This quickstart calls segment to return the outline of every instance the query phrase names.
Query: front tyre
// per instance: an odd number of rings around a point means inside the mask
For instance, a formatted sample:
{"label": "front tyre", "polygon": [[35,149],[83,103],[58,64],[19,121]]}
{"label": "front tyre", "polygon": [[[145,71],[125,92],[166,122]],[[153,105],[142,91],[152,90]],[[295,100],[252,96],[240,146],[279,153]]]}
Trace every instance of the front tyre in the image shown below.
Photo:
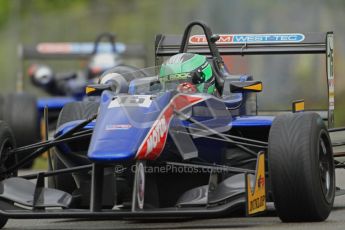
{"label": "front tyre", "polygon": [[278,215],[283,222],[322,221],[326,219],[329,215],[334,202],[335,190],[335,174],[332,147],[326,126],[318,114],[303,112],[304,113],[288,114],[277,116],[273,122],[269,135],[268,157],[269,175],[271,182],[273,198]]}
{"label": "front tyre", "polygon": [[[15,148],[15,141],[14,136],[9,126],[4,121],[0,121],[0,174],[0,181],[1,181],[7,178],[12,177],[17,175],[17,171],[14,171],[10,173],[4,174],[2,173],[5,172],[9,168],[16,164],[17,160],[15,155],[10,155],[9,152],[11,149]],[[8,219],[6,216],[0,215],[0,230],[7,223]]]}
{"label": "front tyre", "polygon": [[[12,93],[6,96],[4,100],[3,115],[3,120],[7,122],[13,131],[16,141],[16,146],[20,147],[32,144],[38,142],[40,139],[39,120],[39,116],[37,107],[36,98],[33,94],[25,93]],[[31,161],[26,163],[23,167],[28,169],[33,166],[33,161]],[[28,155],[21,154],[17,156],[19,161],[25,158]]]}
{"label": "front tyre", "polygon": [[[84,101],[80,102],[72,102],[65,105],[61,111],[57,123],[57,128],[64,124],[72,121],[83,120],[88,119],[98,111],[99,104],[96,102],[91,102]],[[56,175],[54,184],[53,177],[48,178],[49,187],[58,189],[72,194],[77,187],[72,175],[68,174],[64,174],[60,175]],[[55,170],[66,169],[66,166],[58,156],[58,152],[52,155],[53,167]],[[53,185],[55,184],[55,188]]]}

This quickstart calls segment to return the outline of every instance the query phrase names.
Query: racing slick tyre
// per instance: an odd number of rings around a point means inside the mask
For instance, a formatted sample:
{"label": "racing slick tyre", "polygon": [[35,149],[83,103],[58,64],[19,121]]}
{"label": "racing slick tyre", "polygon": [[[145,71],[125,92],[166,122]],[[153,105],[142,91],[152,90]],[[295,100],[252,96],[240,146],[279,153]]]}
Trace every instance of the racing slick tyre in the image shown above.
{"label": "racing slick tyre", "polygon": [[[66,123],[71,121],[80,120],[88,118],[96,113],[99,107],[99,103],[90,101],[84,101],[82,102],[72,102],[65,105],[61,111],[57,123],[57,127],[58,127]],[[71,194],[76,189],[76,185],[72,175],[68,174],[59,175],[55,176],[55,181],[52,176],[48,178],[49,187],[54,187],[57,189],[67,192]],[[64,163],[60,159],[55,152],[52,156],[53,166],[54,170],[65,169],[66,167]],[[56,186],[53,186],[55,182]]]}
{"label": "racing slick tyre", "polygon": [[[16,176],[17,175],[17,171],[15,171],[9,174],[3,174],[8,168],[16,164],[16,156],[14,155],[10,155],[8,154],[11,149],[15,148],[15,141],[14,136],[9,126],[4,121],[0,121],[0,173],[1,171],[0,177],[0,181],[1,181],[7,178]],[[0,229],[7,223],[8,219],[8,218],[2,215],[0,215]]]}
{"label": "racing slick tyre", "polygon": [[[120,65],[111,69],[112,72],[117,73],[123,75],[121,74],[126,74],[126,79],[128,83],[134,79],[146,77],[148,76],[142,71],[144,70],[139,69],[139,68],[127,65]],[[132,73],[134,72],[138,73],[134,75],[133,74],[129,74],[127,73]]]}
{"label": "racing slick tyre", "polygon": [[[19,147],[27,145],[32,144],[40,140],[39,117],[36,102],[36,97],[28,93],[11,93],[5,97],[4,102],[3,116],[3,120],[7,122],[13,131],[14,136],[16,141],[16,145]],[[33,160],[24,165],[23,168],[31,168],[33,164]],[[27,155],[20,154],[22,155],[18,155],[18,162]]]}
{"label": "racing slick tyre", "polygon": [[[142,78],[148,76],[143,71],[135,67],[126,65],[120,65],[111,69],[110,72],[113,73],[117,74],[116,79],[112,79],[116,81],[116,88],[115,92],[118,93],[128,93],[128,90],[130,82],[135,79]],[[109,79],[108,75],[106,75],[100,79],[100,83],[104,85],[107,81],[111,80],[112,77]],[[135,73],[135,74],[132,73],[136,72]]]}
{"label": "racing slick tyre", "polygon": [[269,174],[272,190],[272,194],[277,213],[280,218],[283,222],[322,221],[329,216],[334,201],[335,191],[335,174],[332,148],[327,129],[321,117],[317,113],[301,112],[303,113],[287,114],[281,115],[276,117],[270,129],[268,147],[268,160]]}

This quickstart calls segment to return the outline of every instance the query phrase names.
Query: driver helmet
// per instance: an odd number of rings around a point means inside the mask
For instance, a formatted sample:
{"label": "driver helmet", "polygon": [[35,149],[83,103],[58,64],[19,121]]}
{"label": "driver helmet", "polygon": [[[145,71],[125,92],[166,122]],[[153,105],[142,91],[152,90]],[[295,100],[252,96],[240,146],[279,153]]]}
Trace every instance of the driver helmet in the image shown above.
{"label": "driver helmet", "polygon": [[181,92],[194,92],[214,94],[215,90],[215,76],[212,67],[205,56],[197,54],[189,53],[181,53],[171,57],[162,64],[159,75],[159,79],[164,89],[169,88],[171,89],[171,85],[176,87],[174,88]]}
{"label": "driver helmet", "polygon": [[54,79],[54,74],[52,70],[49,66],[45,65],[38,64],[34,64],[30,66],[28,70],[28,74],[30,77],[30,78],[34,85],[43,86],[47,86],[53,83]]}

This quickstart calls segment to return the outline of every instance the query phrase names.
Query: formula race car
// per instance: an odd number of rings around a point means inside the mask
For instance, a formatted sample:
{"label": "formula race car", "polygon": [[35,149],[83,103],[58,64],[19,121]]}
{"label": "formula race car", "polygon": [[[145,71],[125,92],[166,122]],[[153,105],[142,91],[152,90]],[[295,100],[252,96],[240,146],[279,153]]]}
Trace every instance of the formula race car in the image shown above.
{"label": "formula race car", "polygon": [[[98,78],[104,71],[116,66],[122,66],[123,70],[134,69],[123,64],[130,60],[136,60],[145,61],[145,50],[142,45],[134,44],[126,45],[120,42],[116,42],[115,35],[111,33],[103,33],[98,35],[94,42],[74,43],[42,43],[32,46],[19,46],[19,59],[22,61],[17,80],[17,91],[0,97],[0,118],[8,123],[13,131],[16,140],[17,146],[22,146],[34,143],[45,137],[42,134],[44,122],[41,122],[45,107],[49,108],[49,123],[53,131],[61,109],[66,103],[83,100],[85,93],[85,86],[93,82],[97,82]],[[52,61],[59,62],[67,61],[72,63],[76,60],[87,61],[87,66],[82,70],[73,69],[73,72],[55,72],[51,67]],[[24,74],[22,71],[25,67],[24,61],[30,61],[31,65],[28,69],[29,82],[34,86],[43,90],[48,96],[37,98],[33,92],[27,88],[24,91]],[[21,112],[23,107],[25,107],[25,113]],[[28,168],[32,163],[26,164]]]}
{"label": "formula race car", "polygon": [[[306,221],[322,221],[327,218],[332,208],[336,190],[335,183],[335,167],[331,142],[326,125],[321,116],[314,112],[304,112],[304,102],[300,100],[293,102],[293,111],[275,116],[260,116],[256,114],[255,94],[262,90],[262,83],[247,75],[235,76],[227,71],[221,55],[233,54],[298,53],[328,53],[328,80],[333,82],[333,45],[333,33],[315,37],[297,34],[284,35],[280,34],[242,35],[248,40],[245,45],[232,37],[224,43],[224,35],[214,35],[204,23],[196,21],[188,25],[183,36],[158,35],[156,41],[156,60],[161,65],[151,68],[121,72],[116,67],[103,74],[99,84],[87,85],[86,92],[92,100],[66,104],[60,113],[54,139],[23,147],[16,148],[11,130],[5,122],[0,122],[1,164],[0,214],[1,226],[5,225],[8,218],[107,218],[112,219],[129,218],[188,218],[228,216],[234,211],[245,210],[247,215],[256,215],[266,210],[266,202],[273,202],[278,215],[283,222]],[[17,176],[17,168],[53,147],[53,160],[51,170],[34,174]],[[200,26],[205,34],[189,36],[193,26]],[[16,163],[16,156],[26,154],[24,159]],[[329,126],[334,122],[329,118]],[[328,114],[332,118],[332,109]],[[44,184],[48,176],[48,185]]]}

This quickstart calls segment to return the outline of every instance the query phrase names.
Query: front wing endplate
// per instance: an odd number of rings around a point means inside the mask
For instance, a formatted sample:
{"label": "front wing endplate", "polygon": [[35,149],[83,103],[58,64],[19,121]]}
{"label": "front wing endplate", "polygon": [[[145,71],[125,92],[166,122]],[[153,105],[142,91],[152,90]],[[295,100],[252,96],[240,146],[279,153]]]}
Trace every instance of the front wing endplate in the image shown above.
{"label": "front wing endplate", "polygon": [[[266,210],[266,186],[265,179],[266,181],[265,174],[265,153],[263,152],[259,152],[258,156],[254,181],[255,182],[253,185],[252,175],[247,173],[246,176],[246,209],[247,215],[252,215],[257,214]],[[254,188],[251,187],[254,186]]]}

